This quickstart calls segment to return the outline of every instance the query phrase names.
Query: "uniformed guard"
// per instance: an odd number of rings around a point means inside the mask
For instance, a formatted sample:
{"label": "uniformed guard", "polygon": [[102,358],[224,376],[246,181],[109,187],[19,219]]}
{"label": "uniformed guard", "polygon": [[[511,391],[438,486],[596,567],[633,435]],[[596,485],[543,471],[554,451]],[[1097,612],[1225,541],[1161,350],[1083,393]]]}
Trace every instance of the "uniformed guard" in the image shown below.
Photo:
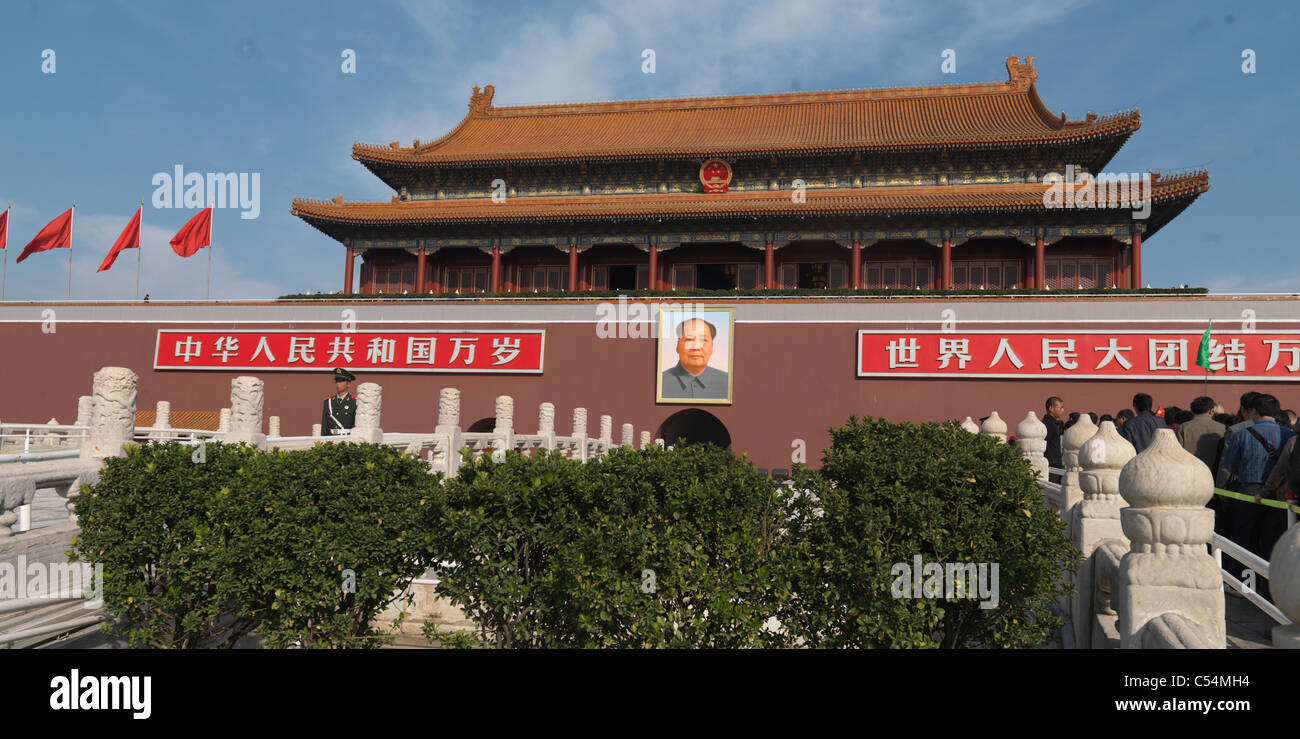
{"label": "uniformed guard", "polygon": [[324,402],[321,425],[322,435],[349,435],[354,426],[358,399],[350,393],[350,383],[356,379],[353,374],[342,368],[334,368],[334,377],[337,394],[327,397]]}

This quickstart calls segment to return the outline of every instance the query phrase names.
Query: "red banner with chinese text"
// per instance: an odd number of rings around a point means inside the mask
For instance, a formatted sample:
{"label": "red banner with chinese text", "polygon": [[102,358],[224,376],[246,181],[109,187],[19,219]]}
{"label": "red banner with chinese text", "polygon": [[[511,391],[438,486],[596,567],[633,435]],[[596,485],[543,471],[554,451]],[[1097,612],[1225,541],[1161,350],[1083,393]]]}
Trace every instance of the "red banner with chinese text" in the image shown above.
{"label": "red banner with chinese text", "polygon": [[153,368],[191,370],[326,371],[338,366],[356,372],[542,373],[545,331],[537,330],[515,331],[289,331],[285,330],[243,331],[210,331],[158,330]]}
{"label": "red banner with chinese text", "polygon": [[[857,375],[861,377],[953,377],[1020,378],[1076,376],[1092,379],[1161,379],[1202,380],[1207,372],[1195,363],[1202,332],[1118,331],[1021,332],[1005,331],[886,331],[864,330],[858,332]],[[1222,331],[1212,333],[1210,349],[1211,380],[1300,380],[1300,332],[1261,332]]]}

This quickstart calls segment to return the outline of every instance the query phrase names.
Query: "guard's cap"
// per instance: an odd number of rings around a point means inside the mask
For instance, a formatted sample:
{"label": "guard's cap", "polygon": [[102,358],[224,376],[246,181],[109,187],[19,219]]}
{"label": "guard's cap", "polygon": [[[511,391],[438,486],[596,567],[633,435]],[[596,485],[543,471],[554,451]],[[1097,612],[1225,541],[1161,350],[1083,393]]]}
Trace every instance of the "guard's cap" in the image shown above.
{"label": "guard's cap", "polygon": [[350,382],[356,379],[354,375],[345,369],[341,368],[334,368],[334,378],[335,382]]}

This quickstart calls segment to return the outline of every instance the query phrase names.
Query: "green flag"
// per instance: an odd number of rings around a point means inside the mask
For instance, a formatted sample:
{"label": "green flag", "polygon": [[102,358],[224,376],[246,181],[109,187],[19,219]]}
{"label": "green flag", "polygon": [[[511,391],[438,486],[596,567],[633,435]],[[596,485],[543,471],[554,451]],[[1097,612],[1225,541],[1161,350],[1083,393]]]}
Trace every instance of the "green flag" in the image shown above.
{"label": "green flag", "polygon": [[1196,364],[1212,372],[1210,365],[1210,348],[1212,321],[1211,321],[1203,335],[1200,342]]}

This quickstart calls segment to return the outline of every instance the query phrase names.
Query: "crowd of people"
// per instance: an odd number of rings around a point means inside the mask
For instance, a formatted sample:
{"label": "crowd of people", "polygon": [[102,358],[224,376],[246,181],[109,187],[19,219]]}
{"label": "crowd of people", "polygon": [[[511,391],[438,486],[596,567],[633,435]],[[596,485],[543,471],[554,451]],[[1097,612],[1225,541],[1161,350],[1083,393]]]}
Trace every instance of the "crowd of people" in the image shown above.
{"label": "crowd of people", "polygon": [[[1286,529],[1286,510],[1259,504],[1264,498],[1293,501],[1300,492],[1300,454],[1294,453],[1300,425],[1295,410],[1283,409],[1276,396],[1249,391],[1241,396],[1238,411],[1231,415],[1210,396],[1194,398],[1187,409],[1157,406],[1151,395],[1142,392],[1132,397],[1132,408],[1124,408],[1111,415],[1087,414],[1095,425],[1112,420],[1120,434],[1141,454],[1152,442],[1158,429],[1171,429],[1182,446],[1208,467],[1215,477],[1215,487],[1255,498],[1253,502],[1215,495],[1208,505],[1216,511],[1215,531],[1267,561],[1275,542]],[[1063,468],[1061,436],[1082,417],[1077,411],[1066,415],[1065,402],[1054,395],[1046,400],[1047,458],[1051,467]],[[1256,590],[1267,598],[1267,582],[1261,579]]]}

